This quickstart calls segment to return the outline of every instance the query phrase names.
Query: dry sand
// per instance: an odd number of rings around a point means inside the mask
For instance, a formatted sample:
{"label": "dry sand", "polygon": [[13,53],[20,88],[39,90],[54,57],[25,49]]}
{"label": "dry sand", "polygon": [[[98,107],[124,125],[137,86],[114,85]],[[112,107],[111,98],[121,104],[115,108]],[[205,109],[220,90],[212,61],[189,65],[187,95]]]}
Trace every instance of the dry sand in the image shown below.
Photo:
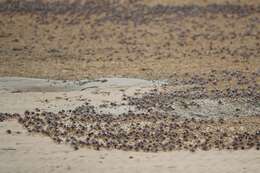
{"label": "dry sand", "polygon": [[[145,21],[135,25],[135,20],[142,19],[143,15],[141,9],[133,18],[117,22],[117,14],[111,13],[111,21],[97,22],[104,15],[94,14],[89,18],[84,14],[61,14],[57,15],[50,13],[46,16],[35,13],[11,13],[0,13],[0,76],[16,76],[58,79],[79,79],[121,76],[144,78],[148,79],[169,78],[175,74],[198,74],[207,73],[212,70],[221,71],[226,70],[248,72],[256,72],[260,66],[259,49],[259,34],[260,28],[258,24],[259,18],[259,12],[255,11],[245,16],[238,16],[237,12],[233,15],[218,13],[207,13],[193,16],[189,15],[166,14],[157,16],[153,14],[144,15]],[[259,6],[259,1],[247,1],[255,6]],[[122,12],[118,16],[127,15]],[[200,1],[193,4],[200,5]],[[168,3],[169,7],[174,4]],[[151,1],[152,4],[157,1]]]}

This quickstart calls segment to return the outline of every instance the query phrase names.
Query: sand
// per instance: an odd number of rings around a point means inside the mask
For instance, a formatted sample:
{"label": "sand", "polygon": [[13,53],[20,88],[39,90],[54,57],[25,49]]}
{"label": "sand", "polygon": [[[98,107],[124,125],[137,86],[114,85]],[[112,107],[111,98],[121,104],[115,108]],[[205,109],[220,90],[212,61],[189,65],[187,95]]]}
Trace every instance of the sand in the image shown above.
{"label": "sand", "polygon": [[[233,16],[221,13],[213,13],[190,16],[185,13],[181,16],[175,14],[163,15],[144,15],[145,21],[135,25],[133,22],[143,18],[142,10],[139,10],[135,17],[117,22],[117,14],[111,13],[112,19],[98,22],[100,15],[94,13],[89,18],[83,13],[54,15],[50,13],[45,17],[36,13],[11,13],[10,17],[5,13],[0,13],[0,21],[2,25],[0,33],[0,76],[16,76],[61,79],[78,79],[108,77],[133,77],[151,79],[171,78],[174,74],[182,75],[186,73],[190,75],[207,73],[212,70],[221,71],[226,70],[248,72],[257,72],[260,64],[258,37],[260,29],[258,24],[259,18],[259,12],[253,11],[246,16],[240,16],[238,11]],[[158,1],[148,1],[154,5],[159,2],[167,6],[168,0]],[[257,7],[260,1],[252,1],[243,1],[241,5],[247,2]],[[201,5],[201,0],[193,4]],[[190,0],[187,0],[188,5],[192,4]],[[119,13],[118,16],[124,16],[124,13]],[[176,4],[170,2],[168,6]],[[225,0],[219,0],[221,4]]]}
{"label": "sand", "polygon": [[[12,77],[4,77],[0,79],[0,112],[11,113],[24,113],[25,110],[34,111],[37,107],[42,111],[46,111],[57,112],[63,110],[71,110],[87,102],[91,102],[95,107],[105,103],[120,102],[124,94],[130,96],[136,93],[140,94],[153,88],[155,82],[140,79],[122,78],[104,78],[90,81],[86,80],[76,81],[65,81],[41,79]],[[100,109],[100,111],[107,111],[115,113],[127,112],[131,108],[127,107],[104,109]],[[162,80],[159,84],[165,83]]]}
{"label": "sand", "polygon": [[[174,81],[176,76],[182,79],[195,76],[218,79],[217,85],[211,81],[207,81],[207,85],[203,86],[208,89],[245,88],[243,84],[239,84],[234,80],[227,80],[230,76],[224,79],[210,76],[219,74],[222,78],[225,72],[238,72],[238,76],[246,76],[246,86],[257,87],[260,82],[259,75],[252,80],[250,74],[259,74],[260,59],[259,54],[259,12],[253,11],[244,17],[237,13],[233,15],[229,13],[203,13],[196,16],[171,14],[163,16],[159,16],[152,14],[145,15],[146,21],[138,21],[143,18],[142,9],[139,15],[133,18],[117,21],[117,14],[111,14],[112,19],[101,23],[97,20],[104,17],[96,14],[89,18],[86,14],[68,13],[61,15],[50,14],[46,16],[31,12],[18,13],[14,11],[0,12],[0,76],[4,77],[0,79],[0,112],[22,113],[26,110],[34,111],[36,107],[42,110],[55,112],[73,109],[87,101],[96,106],[113,102],[120,102],[124,94],[131,95],[140,94],[155,88],[156,82],[133,79],[129,84],[129,79],[116,78],[110,79],[106,82],[91,80],[77,81],[81,79],[93,79],[105,77],[130,77],[150,79],[170,79]],[[71,146],[54,143],[50,138],[37,134],[30,133],[14,120],[0,122],[0,173],[37,173],[96,172],[130,172],[177,172],[184,173],[219,172],[223,173],[234,172],[238,173],[243,172],[258,173],[260,169],[260,160],[259,151],[255,150],[237,151],[216,150],[191,152],[181,151],[151,153],[137,152],[129,152],[114,150],[103,150],[97,151],[86,148],[81,148],[75,152]],[[143,0],[139,2],[149,6],[162,5],[166,6],[177,5],[189,5],[194,4],[202,7],[214,3],[222,5],[229,1],[231,4],[259,6],[259,0],[186,0]],[[107,109],[99,109],[99,111],[110,112],[114,114],[126,112],[134,107],[111,107]],[[210,111],[219,110],[214,100],[200,100],[202,106],[206,103],[205,109],[210,108],[208,103],[212,104]],[[14,76],[45,78],[45,79],[18,78]],[[46,79],[58,79],[75,80],[65,82]],[[127,6],[130,1],[124,0],[119,2]],[[184,85],[173,86],[184,90]],[[11,134],[6,133],[8,129],[12,130]],[[126,14],[122,11],[118,16]]]}

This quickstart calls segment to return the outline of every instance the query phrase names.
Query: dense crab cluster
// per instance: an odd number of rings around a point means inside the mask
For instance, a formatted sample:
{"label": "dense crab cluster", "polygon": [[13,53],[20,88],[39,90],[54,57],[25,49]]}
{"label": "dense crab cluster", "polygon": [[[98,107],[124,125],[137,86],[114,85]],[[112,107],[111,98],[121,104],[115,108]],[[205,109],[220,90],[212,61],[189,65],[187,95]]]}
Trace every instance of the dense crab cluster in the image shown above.
{"label": "dense crab cluster", "polygon": [[15,116],[22,125],[31,133],[38,133],[48,136],[58,143],[64,143],[72,145],[76,150],[82,147],[89,147],[97,150],[102,149],[113,149],[152,152],[178,150],[189,150],[193,152],[197,150],[223,149],[232,150],[241,150],[254,148],[260,150],[260,120],[259,116],[244,117],[223,119],[223,118],[202,119],[192,118],[183,118],[172,115],[164,115],[157,113],[152,113],[148,114],[144,113],[139,114],[129,113],[116,116],[108,114],[97,114],[90,105],[84,105],[73,111],[62,111],[56,114],[49,112],[32,112],[26,111],[24,115]]}

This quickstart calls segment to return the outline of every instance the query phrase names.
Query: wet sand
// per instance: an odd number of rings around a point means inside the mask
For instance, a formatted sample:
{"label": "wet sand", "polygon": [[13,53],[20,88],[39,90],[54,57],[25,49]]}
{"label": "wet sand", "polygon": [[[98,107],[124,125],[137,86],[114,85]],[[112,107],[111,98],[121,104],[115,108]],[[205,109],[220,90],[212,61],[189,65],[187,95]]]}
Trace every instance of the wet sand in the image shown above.
{"label": "wet sand", "polygon": [[[118,114],[124,112],[128,112],[129,109],[134,109],[130,106],[124,107],[125,106],[120,106],[108,108],[102,108],[98,106],[105,104],[118,103],[122,102],[123,95],[133,96],[136,93],[141,94],[152,89],[154,85],[153,81],[141,80],[143,79],[120,78],[105,78],[94,80],[67,81],[59,80],[53,80],[29,78],[9,77],[0,78],[0,92],[1,96],[0,101],[0,112],[13,113],[19,113],[23,114],[25,110],[34,111],[36,107],[42,111],[53,112],[57,113],[62,110],[72,110],[79,106],[83,105],[85,102],[89,102],[99,109],[97,111],[112,112]],[[158,82],[164,84],[164,81]]]}

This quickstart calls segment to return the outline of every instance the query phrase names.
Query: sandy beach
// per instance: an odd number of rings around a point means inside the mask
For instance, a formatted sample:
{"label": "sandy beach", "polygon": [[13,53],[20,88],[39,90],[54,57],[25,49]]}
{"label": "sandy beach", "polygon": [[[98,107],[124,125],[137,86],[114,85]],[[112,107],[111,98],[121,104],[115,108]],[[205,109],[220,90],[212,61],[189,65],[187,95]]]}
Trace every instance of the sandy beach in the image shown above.
{"label": "sandy beach", "polygon": [[39,0],[10,1],[0,0],[0,173],[45,173],[88,172],[92,173],[111,172],[139,173],[150,172],[187,172],[260,173],[260,43],[260,20],[259,1],[254,0],[114,0],[91,1]]}

